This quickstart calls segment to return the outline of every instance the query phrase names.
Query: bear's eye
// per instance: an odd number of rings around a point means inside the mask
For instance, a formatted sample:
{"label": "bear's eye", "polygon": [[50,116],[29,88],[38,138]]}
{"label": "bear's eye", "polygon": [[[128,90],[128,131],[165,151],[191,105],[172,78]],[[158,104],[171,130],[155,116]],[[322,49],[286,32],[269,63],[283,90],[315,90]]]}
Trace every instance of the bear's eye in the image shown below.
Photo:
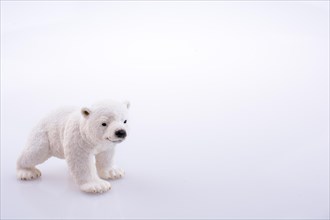
{"label": "bear's eye", "polygon": [[107,126],[107,124],[106,123],[102,123],[102,126]]}
{"label": "bear's eye", "polygon": [[124,122],[126,125],[127,121],[127,120],[125,120]]}

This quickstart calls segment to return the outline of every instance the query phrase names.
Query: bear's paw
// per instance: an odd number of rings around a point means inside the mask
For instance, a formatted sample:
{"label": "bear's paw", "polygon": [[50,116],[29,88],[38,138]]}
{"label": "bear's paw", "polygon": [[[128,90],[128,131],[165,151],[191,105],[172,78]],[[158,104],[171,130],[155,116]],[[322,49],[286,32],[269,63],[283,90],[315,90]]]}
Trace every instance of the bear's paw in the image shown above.
{"label": "bear's paw", "polygon": [[109,182],[102,180],[97,180],[95,181],[86,183],[81,185],[80,188],[83,191],[89,193],[103,193],[109,191],[111,188],[111,184]]}
{"label": "bear's paw", "polygon": [[112,168],[112,169],[105,171],[103,171],[99,172],[99,176],[104,179],[118,179],[124,177],[125,173],[125,171],[123,169],[119,168]]}
{"label": "bear's paw", "polygon": [[17,178],[21,180],[29,180],[36,179],[41,176],[41,172],[37,169],[35,168],[21,168],[17,170]]}

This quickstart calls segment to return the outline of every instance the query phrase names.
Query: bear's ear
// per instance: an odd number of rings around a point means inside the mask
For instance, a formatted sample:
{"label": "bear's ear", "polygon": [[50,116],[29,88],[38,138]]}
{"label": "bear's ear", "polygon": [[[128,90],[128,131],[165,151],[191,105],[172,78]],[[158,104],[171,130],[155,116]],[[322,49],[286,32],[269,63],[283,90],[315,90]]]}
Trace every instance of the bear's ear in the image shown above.
{"label": "bear's ear", "polygon": [[85,107],[81,109],[81,113],[86,119],[90,114],[91,113],[90,109],[89,109]]}
{"label": "bear's ear", "polygon": [[127,108],[128,110],[130,106],[130,102],[128,101],[124,101],[123,103]]}

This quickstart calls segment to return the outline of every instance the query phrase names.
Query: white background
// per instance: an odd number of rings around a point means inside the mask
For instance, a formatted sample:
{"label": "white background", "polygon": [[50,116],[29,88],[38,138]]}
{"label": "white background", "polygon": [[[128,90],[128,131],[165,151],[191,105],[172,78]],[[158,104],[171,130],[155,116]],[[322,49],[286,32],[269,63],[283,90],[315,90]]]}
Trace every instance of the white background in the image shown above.
{"label": "white background", "polygon": [[[5,2],[1,1],[1,218],[232,218],[294,218],[325,219],[329,217],[329,1],[312,2],[227,1],[197,2],[59,2]],[[117,164],[126,170],[127,175],[123,180],[111,181],[113,190],[100,196],[81,193],[69,175],[65,161],[53,158],[39,166],[43,174],[40,180],[25,182],[16,181],[15,162],[24,145],[30,129],[48,112],[63,105],[85,106],[107,98],[131,101],[131,130],[127,142],[118,145]]]}

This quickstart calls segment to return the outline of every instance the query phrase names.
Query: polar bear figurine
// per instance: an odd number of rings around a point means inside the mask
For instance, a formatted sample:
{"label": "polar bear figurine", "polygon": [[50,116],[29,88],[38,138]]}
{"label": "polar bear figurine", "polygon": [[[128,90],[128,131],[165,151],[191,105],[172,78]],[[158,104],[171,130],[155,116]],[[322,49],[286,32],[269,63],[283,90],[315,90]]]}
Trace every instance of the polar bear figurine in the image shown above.
{"label": "polar bear figurine", "polygon": [[76,182],[84,192],[99,193],[105,192],[111,189],[110,183],[101,179],[115,179],[123,177],[124,171],[114,166],[113,160],[116,144],[120,143],[125,140],[128,130],[128,116],[129,102],[104,101],[93,105],[89,108],[85,107],[80,109],[72,108],[63,109],[56,111],[45,118],[32,130],[26,146],[17,162],[17,177],[21,180],[30,180],[40,177],[41,173],[35,166],[42,163],[52,156],[66,160],[71,174]]}

